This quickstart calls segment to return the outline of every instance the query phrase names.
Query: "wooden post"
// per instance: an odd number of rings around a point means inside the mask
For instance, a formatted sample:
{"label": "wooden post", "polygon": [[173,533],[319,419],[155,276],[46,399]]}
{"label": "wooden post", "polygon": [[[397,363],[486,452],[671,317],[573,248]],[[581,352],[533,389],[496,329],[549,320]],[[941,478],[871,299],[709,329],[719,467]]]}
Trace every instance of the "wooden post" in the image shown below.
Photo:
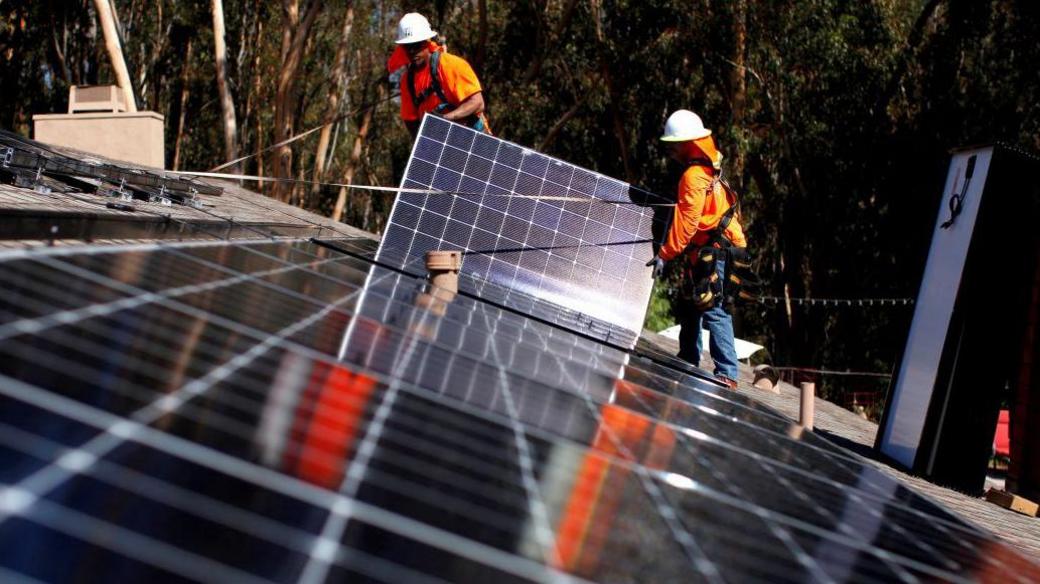
{"label": "wooden post", "polygon": [[799,420],[799,425],[808,430],[812,430],[814,425],[814,406],[815,390],[814,383],[810,382],[803,382],[800,384],[801,392],[800,413]]}

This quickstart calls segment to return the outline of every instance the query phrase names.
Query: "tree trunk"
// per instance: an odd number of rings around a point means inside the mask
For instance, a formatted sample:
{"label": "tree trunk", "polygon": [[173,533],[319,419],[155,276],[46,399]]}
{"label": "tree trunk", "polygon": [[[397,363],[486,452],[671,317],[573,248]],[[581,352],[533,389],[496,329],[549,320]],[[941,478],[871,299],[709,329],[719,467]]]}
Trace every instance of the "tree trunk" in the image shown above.
{"label": "tree trunk", "polygon": [[[364,143],[370,130],[375,110],[385,97],[387,89],[385,83],[380,83],[378,87],[378,99],[364,111],[360,125],[352,147],[351,154],[343,175],[343,184],[352,184],[362,154]],[[342,221],[345,209],[348,193],[348,188],[341,187],[331,216],[334,221]]]}
{"label": "tree trunk", "polygon": [[317,200],[320,189],[319,183],[324,182],[327,154],[335,120],[339,114],[340,100],[345,80],[347,57],[354,18],[353,2],[349,2],[347,6],[341,33],[341,37],[335,56],[331,82],[328,89],[328,106],[323,120],[324,126],[321,130],[315,155],[313,181],[310,193],[310,204],[317,204]]}
{"label": "tree trunk", "polygon": [[[253,77],[251,94],[254,100],[259,103],[261,99],[261,63],[260,56],[261,52],[258,48],[253,51],[252,72]],[[263,152],[263,144],[264,138],[261,113],[261,108],[257,106],[253,110],[254,122],[254,152]],[[260,12],[260,0],[257,0],[256,6],[257,10],[257,18],[254,38],[258,44],[263,36],[263,19]],[[256,158],[256,176],[264,176],[264,156],[259,154]]]}
{"label": "tree trunk", "polygon": [[[275,98],[274,141],[278,143],[288,139],[293,133],[295,122],[295,94],[294,87],[307,45],[307,38],[317,15],[324,3],[320,0],[313,0],[307,6],[303,17],[299,18],[299,8],[297,0],[285,0],[284,5],[287,25],[291,26],[295,22],[299,22],[283,35],[283,57],[278,77]],[[283,145],[275,150],[273,173],[275,177],[288,178],[292,176],[292,151],[289,145]],[[293,190],[284,183],[275,183],[273,190],[274,198],[287,202]]]}
{"label": "tree trunk", "polygon": [[[227,80],[227,61],[225,39],[224,14],[222,0],[212,0],[213,29],[215,42],[215,52],[214,57],[216,68],[217,83],[222,112],[225,149],[225,160],[230,161],[238,158],[238,145],[237,126],[234,107],[234,103]],[[239,173],[239,165],[235,164],[228,170],[232,173]]]}
{"label": "tree trunk", "polygon": [[883,127],[889,127],[888,109],[898,90],[900,84],[913,59],[913,54],[916,52],[927,26],[942,0],[929,0],[918,16],[909,34],[897,61],[895,69],[879,98],[875,106],[874,114],[880,128],[882,121],[886,122]]}
{"label": "tree trunk", "polygon": [[123,93],[128,112],[137,112],[137,106],[131,81],[124,57],[115,21],[115,17],[108,0],[93,0],[102,29],[106,48],[119,86]]}
{"label": "tree trunk", "polygon": [[602,13],[601,0],[592,0],[591,4],[595,26],[595,34],[599,50],[599,68],[602,79],[606,86],[608,97],[608,106],[612,120],[613,129],[618,145],[627,182],[633,183],[636,179],[630,158],[630,150],[625,127],[618,104],[619,96],[608,61],[609,49],[601,23]]}
{"label": "tree trunk", "polygon": [[488,36],[487,0],[478,0],[478,31],[477,48],[473,65],[478,77],[483,74],[483,65],[485,61]]}
{"label": "tree trunk", "polygon": [[55,69],[60,73],[63,80],[67,85],[71,85],[72,81],[72,77],[65,54],[68,30],[67,21],[63,24],[62,31],[62,38],[59,42],[57,25],[53,27],[51,32],[52,48],[56,61]]}
{"label": "tree trunk", "polygon": [[[730,73],[729,79],[732,135],[739,138],[745,136],[745,117],[747,89],[746,85],[747,73],[746,69],[747,25],[747,0],[736,0],[732,3],[733,11],[732,39],[734,44],[732,62],[733,67]],[[743,148],[744,140],[739,140],[732,148],[733,156],[729,170],[730,183],[739,191],[743,190],[744,184],[745,153]]]}
{"label": "tree trunk", "polygon": [[87,43],[79,43],[79,55],[75,62],[77,74],[76,85],[95,85],[99,83],[99,66],[105,57],[105,51],[102,47],[103,43],[98,43],[99,24],[96,19],[90,18],[85,35],[87,39]]}
{"label": "tree trunk", "polygon": [[[245,99],[243,107],[243,126],[240,136],[240,151],[245,152],[255,151],[255,137],[251,135],[250,129],[254,127],[252,124],[254,107],[257,97],[253,81],[258,73],[257,69],[260,51],[257,47],[260,45],[261,16],[259,2],[254,0],[252,9],[253,19],[249,27],[249,32],[243,38],[243,47],[250,47],[249,53],[243,55],[241,50],[237,59],[241,61],[238,66],[239,78],[245,80],[250,80],[245,90]],[[248,68],[243,60],[248,56]],[[242,172],[247,172],[244,164]]]}
{"label": "tree trunk", "polygon": [[550,129],[538,147],[539,151],[543,152],[547,150],[555,140],[559,133],[568,122],[573,119],[591,94],[591,92],[586,92],[578,99],[577,99],[573,106],[562,115],[558,119]]}
{"label": "tree trunk", "polygon": [[[561,19],[548,37],[542,40],[541,35],[536,45],[536,52],[522,78],[520,85],[522,87],[533,83],[540,71],[545,59],[556,48],[549,43],[558,43],[566,33],[573,16],[578,0],[568,0],[563,8]],[[597,37],[601,40],[601,30],[597,19]],[[595,0],[594,4],[597,16],[599,13],[599,1]]]}
{"label": "tree trunk", "polygon": [[173,156],[172,169],[176,171],[180,169],[182,143],[183,143],[187,106],[189,95],[191,62],[193,45],[190,36],[186,42],[185,52],[181,76],[181,86],[176,137],[174,144],[174,152]]}
{"label": "tree trunk", "polygon": [[[144,57],[144,48],[140,49],[142,59],[139,64],[138,93],[142,101],[142,105],[156,111],[161,109],[159,92],[161,79],[157,69],[160,60],[166,48],[166,43],[170,37],[172,28],[168,25],[164,32],[164,20],[163,3],[159,2],[155,4],[156,26],[156,33],[151,40],[152,49],[145,62]],[[151,91],[148,90],[151,84]]]}
{"label": "tree trunk", "polygon": [[291,195],[289,200],[289,204],[303,208],[305,196],[307,192],[304,182],[306,179],[306,173],[305,168],[301,165],[298,170],[294,181],[291,186]]}

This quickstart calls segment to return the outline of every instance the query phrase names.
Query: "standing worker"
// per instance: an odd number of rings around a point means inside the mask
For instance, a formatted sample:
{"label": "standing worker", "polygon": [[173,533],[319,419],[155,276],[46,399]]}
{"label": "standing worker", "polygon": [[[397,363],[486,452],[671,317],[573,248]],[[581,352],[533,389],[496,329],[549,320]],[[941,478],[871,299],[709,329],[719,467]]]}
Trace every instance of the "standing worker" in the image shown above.
{"label": "standing worker", "polygon": [[710,353],[715,365],[714,374],[730,387],[735,389],[738,370],[731,315],[726,310],[723,287],[726,282],[726,262],[736,257],[746,258],[746,240],[737,214],[736,197],[721,178],[721,154],[717,149],[710,130],[705,128],[699,116],[689,110],[677,110],[667,119],[661,140],[667,144],[669,156],[685,168],[679,183],[673,218],[665,240],[657,254],[647,265],[653,267],[653,277],[660,277],[667,262],[680,258],[683,276],[677,313],[680,323],[680,358],[698,366],[701,353],[701,325],[710,332]]}
{"label": "standing worker", "polygon": [[401,18],[397,31],[396,48],[387,63],[388,71],[393,72],[407,64],[407,69],[401,77],[401,116],[414,140],[423,115],[429,113],[440,115],[446,119],[463,124],[478,130],[490,133],[484,113],[485,106],[480,83],[471,66],[463,58],[448,54],[444,47],[433,40],[437,35],[425,17],[418,13],[408,13]]}

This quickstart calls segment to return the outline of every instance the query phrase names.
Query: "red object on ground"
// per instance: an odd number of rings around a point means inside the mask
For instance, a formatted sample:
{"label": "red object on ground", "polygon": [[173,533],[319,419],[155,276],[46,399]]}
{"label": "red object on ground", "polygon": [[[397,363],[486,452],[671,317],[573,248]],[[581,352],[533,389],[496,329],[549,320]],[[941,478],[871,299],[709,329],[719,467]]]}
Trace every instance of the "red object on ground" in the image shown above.
{"label": "red object on ground", "polygon": [[1010,457],[1010,446],[1009,423],[1010,417],[1009,410],[1004,409],[999,412],[998,421],[993,443],[995,452],[998,456]]}

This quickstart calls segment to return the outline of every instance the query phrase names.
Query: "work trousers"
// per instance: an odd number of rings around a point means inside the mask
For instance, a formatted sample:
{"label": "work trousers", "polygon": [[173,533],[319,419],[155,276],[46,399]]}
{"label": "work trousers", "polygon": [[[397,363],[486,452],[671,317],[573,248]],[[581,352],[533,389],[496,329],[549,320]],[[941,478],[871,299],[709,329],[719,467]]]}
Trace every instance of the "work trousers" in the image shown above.
{"label": "work trousers", "polygon": [[[679,317],[680,330],[679,339],[680,349],[678,357],[696,366],[699,366],[702,349],[701,332],[702,327],[709,332],[709,351],[714,364],[714,374],[736,380],[738,376],[738,361],[735,346],[732,317],[723,307],[722,297],[720,295],[714,307],[706,311],[699,311],[691,307],[684,307]],[[724,287],[724,262],[721,258],[716,264],[716,269]]]}

